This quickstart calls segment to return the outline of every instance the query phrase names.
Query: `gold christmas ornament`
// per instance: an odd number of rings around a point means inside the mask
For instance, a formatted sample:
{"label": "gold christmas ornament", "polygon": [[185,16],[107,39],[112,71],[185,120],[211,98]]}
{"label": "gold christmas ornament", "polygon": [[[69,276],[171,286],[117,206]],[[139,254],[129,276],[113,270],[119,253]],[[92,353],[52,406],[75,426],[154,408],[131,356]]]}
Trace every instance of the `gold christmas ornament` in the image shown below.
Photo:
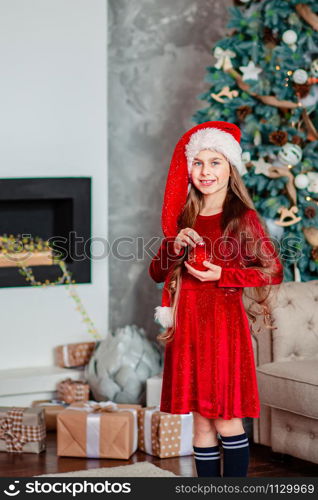
{"label": "gold christmas ornament", "polygon": [[213,93],[210,94],[213,99],[217,101],[222,103],[225,102],[223,98],[222,100],[222,96],[224,96],[230,99],[233,99],[234,97],[238,97],[238,91],[236,90],[230,90],[229,86],[224,86],[221,91],[218,93],[217,94]]}
{"label": "gold christmas ornament", "polygon": [[318,247],[318,228],[312,226],[310,227],[306,227],[302,228],[306,241],[313,247]]}
{"label": "gold christmas ornament", "polygon": [[[301,220],[301,217],[296,217],[295,215],[298,211],[298,207],[296,206],[292,206],[292,207],[288,209],[287,207],[281,207],[278,211],[280,214],[280,218],[281,219],[273,221],[278,225],[284,227],[290,226],[294,224],[295,224]],[[291,218],[290,219],[292,220],[285,220],[287,219]]]}
{"label": "gold christmas ornament", "polygon": [[267,176],[271,178],[273,178],[288,177],[288,181],[286,185],[286,190],[289,197],[293,204],[294,205],[298,204],[297,203],[297,192],[294,183],[294,176],[291,171],[287,168],[285,167],[271,166],[268,170]]}

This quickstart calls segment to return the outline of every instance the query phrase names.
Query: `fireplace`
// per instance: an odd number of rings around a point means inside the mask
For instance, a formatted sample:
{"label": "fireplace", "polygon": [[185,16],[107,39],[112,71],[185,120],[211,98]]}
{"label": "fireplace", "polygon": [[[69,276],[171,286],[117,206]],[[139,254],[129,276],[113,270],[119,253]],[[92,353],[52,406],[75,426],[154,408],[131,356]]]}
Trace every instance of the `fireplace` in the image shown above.
{"label": "fireplace", "polygon": [[[91,253],[90,249],[91,233],[91,177],[56,177],[54,178],[20,178],[0,179],[0,237],[12,235],[22,237],[27,235],[51,242],[57,247],[62,259],[71,273],[71,278],[77,283],[91,283]],[[19,267],[14,265],[7,265],[2,262],[0,269],[0,287],[32,286],[19,271]],[[55,281],[62,275],[59,264],[42,265],[30,265],[36,280],[42,282],[46,280]],[[19,256],[18,250],[15,255]]]}

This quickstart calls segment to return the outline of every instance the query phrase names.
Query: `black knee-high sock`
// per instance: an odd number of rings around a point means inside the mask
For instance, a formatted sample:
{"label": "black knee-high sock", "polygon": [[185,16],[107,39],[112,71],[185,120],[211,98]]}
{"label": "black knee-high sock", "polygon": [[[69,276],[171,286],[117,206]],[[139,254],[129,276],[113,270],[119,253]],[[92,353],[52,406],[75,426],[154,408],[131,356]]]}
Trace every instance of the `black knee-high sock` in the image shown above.
{"label": "black knee-high sock", "polygon": [[239,435],[229,436],[221,436],[220,435],[223,449],[223,477],[246,477],[247,475],[249,460],[249,443],[248,438],[245,432]]}
{"label": "black knee-high sock", "polygon": [[219,445],[211,447],[201,447],[193,446],[195,462],[198,477],[221,477],[220,472],[220,452]]}

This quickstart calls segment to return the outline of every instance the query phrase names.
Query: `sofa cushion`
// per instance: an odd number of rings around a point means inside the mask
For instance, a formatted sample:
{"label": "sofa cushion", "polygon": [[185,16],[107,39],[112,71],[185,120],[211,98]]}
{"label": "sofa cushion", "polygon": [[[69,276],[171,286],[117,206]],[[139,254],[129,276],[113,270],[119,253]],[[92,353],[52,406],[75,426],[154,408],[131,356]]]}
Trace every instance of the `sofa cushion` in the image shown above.
{"label": "sofa cushion", "polygon": [[279,361],[263,364],[256,368],[260,400],[262,404],[288,411],[305,416],[318,419],[318,359],[309,359],[304,360],[284,361]]}
{"label": "sofa cushion", "polygon": [[274,297],[271,307],[271,314],[275,329],[273,330],[272,357],[272,361],[282,361],[286,360],[291,361],[295,358],[301,359],[310,358],[318,358],[318,280],[313,280],[309,282],[285,282],[279,287],[278,292]]}
{"label": "sofa cushion", "polygon": [[[318,464],[318,420],[305,417],[301,415],[290,412],[286,412],[276,408],[271,408],[271,447],[274,452],[287,454],[313,463]],[[306,474],[310,475],[308,469]]]}

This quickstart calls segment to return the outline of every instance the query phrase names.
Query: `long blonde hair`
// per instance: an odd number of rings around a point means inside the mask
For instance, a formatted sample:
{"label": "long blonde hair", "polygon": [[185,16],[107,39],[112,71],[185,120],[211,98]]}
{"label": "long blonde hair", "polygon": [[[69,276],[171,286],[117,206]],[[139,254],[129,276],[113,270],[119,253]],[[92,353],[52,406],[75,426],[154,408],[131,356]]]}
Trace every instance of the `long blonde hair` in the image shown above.
{"label": "long blonde hair", "polygon": [[[221,217],[221,225],[224,241],[231,234],[232,238],[238,239],[239,235],[247,235],[245,242],[250,255],[254,255],[256,244],[253,228],[243,216],[247,209],[255,209],[253,202],[237,169],[229,161],[230,169],[230,177]],[[258,316],[262,314],[265,328],[271,328],[270,319],[269,301],[273,293],[277,293],[279,285],[271,286],[271,281],[276,271],[274,267],[275,260],[258,254],[257,266],[247,266],[241,261],[243,269],[247,267],[258,270],[267,275],[269,284],[258,287],[250,287],[249,292],[244,287],[244,295],[252,300],[246,311],[253,334],[258,333],[252,330]],[[173,325],[157,336],[158,340],[164,344],[172,341],[177,323],[177,311],[182,279],[182,269],[188,254],[188,246],[184,254],[174,262],[172,270],[169,272],[170,278],[167,286],[169,293],[172,310]],[[204,195],[192,184],[183,210],[178,219],[178,231],[186,227],[194,227],[197,216],[203,208]],[[266,235],[270,237],[265,224],[259,216],[259,221]],[[261,307],[261,311],[254,308],[257,303]]]}

